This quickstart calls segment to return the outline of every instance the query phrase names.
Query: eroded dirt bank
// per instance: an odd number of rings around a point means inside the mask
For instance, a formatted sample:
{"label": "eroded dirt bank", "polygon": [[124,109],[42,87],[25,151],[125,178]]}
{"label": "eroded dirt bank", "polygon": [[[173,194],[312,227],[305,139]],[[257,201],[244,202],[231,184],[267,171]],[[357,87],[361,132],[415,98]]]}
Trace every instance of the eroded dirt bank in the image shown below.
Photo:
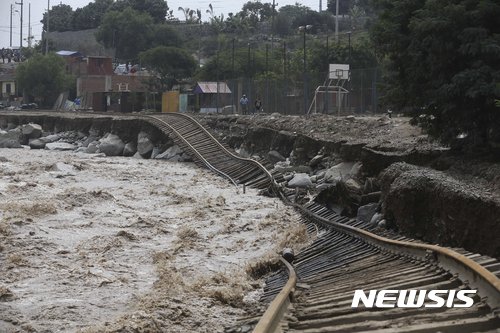
{"label": "eroded dirt bank", "polygon": [[306,240],[305,228],[297,220],[296,214],[276,199],[259,196],[251,188],[244,194],[226,181],[191,164],[54,151],[21,149],[0,149],[0,311],[0,332],[40,332],[50,331],[75,332],[221,332],[223,328],[256,308],[262,281],[251,278],[246,272],[263,258],[274,255],[286,245],[296,247]]}
{"label": "eroded dirt bank", "polygon": [[[408,236],[447,246],[464,247],[469,250],[500,258],[500,229],[500,165],[494,156],[467,156],[460,152],[453,151],[432,140],[418,128],[410,125],[410,118],[381,116],[371,117],[336,117],[324,115],[313,115],[308,118],[274,114],[250,117],[232,116],[200,116],[219,138],[238,150],[249,155],[259,155],[268,159],[290,176],[286,179],[293,179],[293,174],[306,173],[312,181],[309,189],[321,203],[334,207],[345,214],[354,217],[359,208],[363,207],[363,219],[384,228],[391,228]],[[378,218],[371,219],[377,213]]]}
{"label": "eroded dirt bank", "polygon": [[388,222],[388,227],[397,228],[403,233],[412,235],[431,243],[442,243],[452,246],[460,246],[474,252],[484,253],[500,258],[500,205],[491,195],[479,186],[458,180],[439,171],[417,167],[406,163],[395,163],[382,172],[381,176],[382,194],[382,211]]}

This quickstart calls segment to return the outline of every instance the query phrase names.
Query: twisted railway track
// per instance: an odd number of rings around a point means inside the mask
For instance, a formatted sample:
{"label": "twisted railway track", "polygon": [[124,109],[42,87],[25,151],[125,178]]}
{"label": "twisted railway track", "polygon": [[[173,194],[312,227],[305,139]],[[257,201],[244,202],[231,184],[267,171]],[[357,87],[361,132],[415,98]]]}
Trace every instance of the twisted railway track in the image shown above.
{"label": "twisted railway track", "polygon": [[[293,264],[269,277],[262,300],[271,303],[265,313],[243,319],[226,332],[280,332],[500,332],[500,263],[495,259],[464,251],[425,244],[397,235],[386,232],[374,234],[371,226],[360,225],[315,203],[310,203],[303,206],[293,203],[291,191],[278,186],[283,180],[282,175],[270,173],[262,163],[237,156],[221,144],[193,118],[182,114],[164,114],[139,117],[152,124],[167,134],[198,163],[227,178],[236,185],[241,184],[261,189],[270,189],[288,203],[295,205],[302,214],[309,231],[319,230],[317,239],[306,249],[297,255]],[[457,291],[473,289],[477,290],[472,307],[451,307],[452,303],[439,307],[401,308],[351,307],[354,290],[383,290],[434,290]],[[396,299],[388,299],[386,304],[396,304]]]}
{"label": "twisted railway track", "polygon": [[[355,225],[354,221],[340,216],[315,203],[310,203],[304,206],[297,206],[304,216],[305,221],[316,223],[322,230],[321,235],[311,246],[297,256],[293,266],[288,265],[288,271],[282,271],[268,279],[263,301],[274,301],[262,317],[245,322],[245,327],[255,325],[254,332],[273,332],[281,330],[291,332],[493,332],[500,328],[500,283],[495,273],[500,275],[500,264],[494,259],[469,253],[462,254],[450,249],[419,243],[398,235],[391,235],[393,239],[382,237],[366,231],[369,226]],[[260,188],[272,188],[280,193],[283,199],[291,203],[291,193],[280,189],[274,175],[267,171],[261,163],[234,155],[220,143],[194,119],[179,113],[149,117],[149,121],[176,138],[176,143],[194,155],[199,162],[237,183]],[[354,290],[382,290],[451,290],[455,291],[477,289],[473,306],[467,308],[443,307],[399,308],[351,308]],[[299,291],[291,302],[292,293],[298,286]],[[240,325],[232,331],[242,331]]]}
{"label": "twisted railway track", "polygon": [[272,175],[264,165],[256,160],[240,157],[231,152],[217,140],[200,124],[193,118],[183,114],[175,113],[170,113],[153,116],[145,116],[146,120],[159,128],[167,134],[185,151],[192,155],[196,162],[207,167],[217,173],[228,179],[235,184],[241,184],[261,189],[269,188],[276,189],[276,178],[280,176],[277,174]]}
{"label": "twisted railway track", "polygon": [[[301,209],[307,222],[314,221],[322,230],[314,243],[296,257],[292,277],[298,281],[296,293],[292,288],[283,294],[289,273],[280,271],[268,279],[263,301],[272,301],[270,306],[256,326],[254,332],[480,332],[497,332],[500,328],[500,284],[498,278],[500,274],[500,265],[495,259],[466,252],[462,254],[447,248],[412,242],[387,239],[349,225],[355,222],[327,211],[319,205],[312,203]],[[379,308],[351,307],[355,290],[448,290],[456,291],[478,289],[473,306],[469,308],[438,307],[434,308]],[[241,322],[238,326],[254,326],[257,317]],[[282,301],[294,295],[294,302]],[[238,331],[237,327],[227,332]],[[388,304],[395,304],[397,300],[393,300]],[[287,313],[278,317],[279,313]]]}
{"label": "twisted railway track", "polygon": [[[384,237],[369,233],[367,225],[356,225],[355,221],[342,217],[314,202],[303,206],[297,206],[304,216],[305,222],[318,224],[322,230],[320,235],[312,245],[298,255],[293,266],[288,264],[288,270],[280,272],[268,279],[263,301],[273,301],[264,316],[245,321],[244,327],[254,327],[254,332],[445,332],[494,332],[500,329],[500,280],[500,264],[494,259],[462,251],[463,253],[433,245],[422,244],[401,236],[388,234]],[[182,114],[169,114],[149,117],[148,120],[172,136],[178,145],[192,154],[199,163],[230,179],[233,183],[279,191],[283,199],[292,204],[291,192],[280,189],[275,178],[261,163],[236,156],[221,144],[195,120]],[[351,308],[354,290],[451,290],[455,293],[461,290],[478,289],[471,307],[435,307],[406,308],[394,307],[385,309],[377,308]],[[235,332],[242,331],[241,325],[233,328]],[[292,296],[297,287],[299,292]]]}

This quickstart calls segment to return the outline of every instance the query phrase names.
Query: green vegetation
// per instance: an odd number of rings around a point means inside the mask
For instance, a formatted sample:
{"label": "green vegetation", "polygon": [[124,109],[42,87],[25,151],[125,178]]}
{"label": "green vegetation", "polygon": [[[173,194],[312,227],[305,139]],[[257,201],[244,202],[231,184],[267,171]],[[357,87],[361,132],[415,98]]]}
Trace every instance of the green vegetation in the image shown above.
{"label": "green vegetation", "polygon": [[137,11],[128,6],[122,11],[118,11],[112,10],[106,13],[96,35],[97,40],[101,42],[107,47],[111,47],[116,49],[116,53],[120,59],[131,61],[137,59],[139,53],[146,50],[150,47],[153,36],[153,19],[146,13]]}
{"label": "green vegetation", "polygon": [[384,57],[387,81],[385,102],[399,109],[405,107],[418,113],[427,113],[426,124],[431,133],[447,141],[453,140],[457,135],[468,136],[474,145],[486,144],[492,141],[500,142],[500,113],[493,101],[500,95],[496,83],[500,81],[500,27],[497,20],[500,16],[500,5],[497,1],[483,0],[464,0],[460,1],[442,0],[408,0],[400,1],[378,0],[376,2],[380,15],[372,31],[373,40],[379,55]]}
{"label": "green vegetation", "polygon": [[16,74],[16,78],[20,87],[28,97],[32,97],[41,107],[52,107],[52,104],[56,99],[60,92],[68,89],[74,85],[74,79],[66,73],[64,60],[60,57],[53,54],[45,55],[36,54],[27,61],[23,62],[17,67]]}
{"label": "green vegetation", "polygon": [[161,90],[170,90],[177,80],[182,78],[191,77],[196,67],[196,64],[193,58],[183,49],[176,47],[159,46],[141,53],[139,56],[141,61],[144,65],[148,66],[158,74]]}

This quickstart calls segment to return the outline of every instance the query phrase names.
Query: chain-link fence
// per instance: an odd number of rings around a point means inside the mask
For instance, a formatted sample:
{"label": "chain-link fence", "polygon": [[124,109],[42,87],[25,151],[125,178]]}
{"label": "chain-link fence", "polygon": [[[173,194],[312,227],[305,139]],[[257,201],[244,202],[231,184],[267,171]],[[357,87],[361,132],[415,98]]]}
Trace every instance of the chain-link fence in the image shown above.
{"label": "chain-link fence", "polygon": [[[249,103],[248,109],[251,113],[254,109],[254,102],[259,98],[262,103],[262,111],[266,113],[296,114],[317,113],[340,114],[359,114],[368,112],[373,113],[380,112],[378,105],[378,86],[381,77],[379,68],[368,68],[366,69],[355,69],[351,70],[349,81],[339,82],[335,80],[328,81],[328,73],[321,73],[317,75],[303,75],[300,79],[286,78],[264,78],[260,79],[248,78],[242,78],[224,81],[231,91],[231,95],[223,94],[213,97],[210,107],[226,112],[236,112],[241,113],[240,98],[244,94],[248,97]],[[196,102],[196,98],[190,98],[189,109],[196,112],[200,109]],[[229,107],[234,104],[234,108]]]}

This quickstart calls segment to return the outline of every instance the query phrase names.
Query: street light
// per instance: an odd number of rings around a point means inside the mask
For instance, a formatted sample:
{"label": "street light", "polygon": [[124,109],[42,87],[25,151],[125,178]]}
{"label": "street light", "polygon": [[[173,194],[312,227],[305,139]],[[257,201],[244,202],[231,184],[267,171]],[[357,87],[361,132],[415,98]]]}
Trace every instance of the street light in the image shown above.
{"label": "street light", "polygon": [[15,4],[20,5],[20,49],[22,48],[23,32],[22,30],[23,26],[23,0],[19,1],[21,2],[15,2]]}
{"label": "street light", "polygon": [[303,74],[304,96],[304,114],[307,114],[308,109],[307,104],[308,104],[307,83],[307,78],[306,47],[306,31],[311,29],[314,26],[310,25],[306,25],[304,26],[300,26],[298,27],[299,31],[303,33]]}

